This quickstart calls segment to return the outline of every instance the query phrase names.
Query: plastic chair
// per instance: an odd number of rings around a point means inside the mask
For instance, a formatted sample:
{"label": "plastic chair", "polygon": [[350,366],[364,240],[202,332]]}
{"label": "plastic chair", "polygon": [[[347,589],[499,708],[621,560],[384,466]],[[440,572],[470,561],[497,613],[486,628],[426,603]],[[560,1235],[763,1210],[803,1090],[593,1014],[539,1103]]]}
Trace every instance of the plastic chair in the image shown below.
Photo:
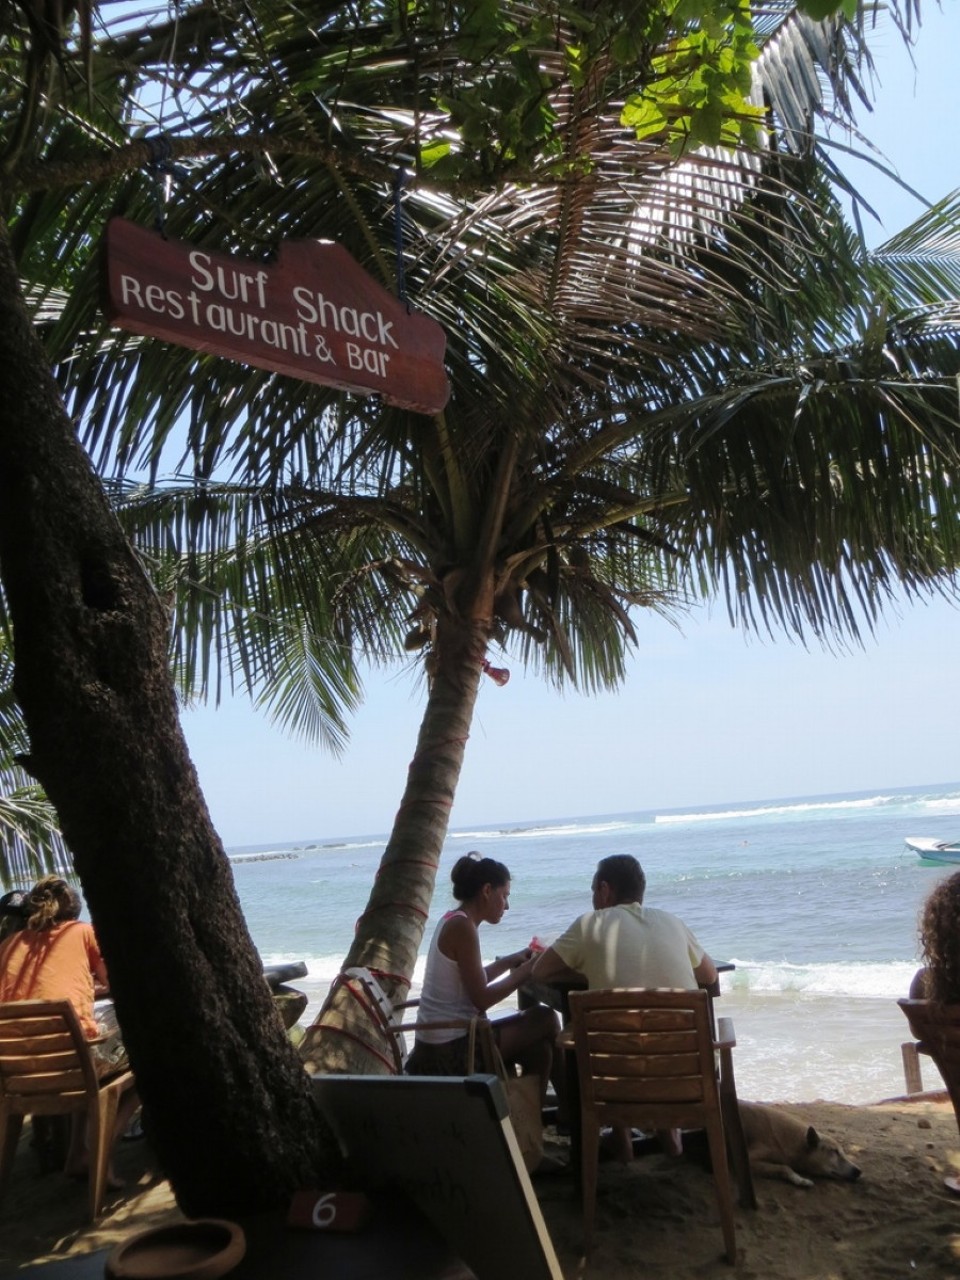
{"label": "plastic chair", "polygon": [[[592,1244],[597,1186],[599,1133],[604,1125],[636,1127],[649,1131],[682,1128],[706,1130],[727,1258],[733,1264],[736,1260],[732,1186],[727,1151],[728,1137],[743,1208],[756,1206],[736,1100],[731,1051],[735,1043],[731,1019],[720,1018],[717,1038],[712,1035],[709,996],[705,990],[617,989],[570,993],[572,1037],[576,1053],[582,1128],[581,1157],[585,1250]],[[719,1072],[714,1054],[719,1053]]]}
{"label": "plastic chair", "polygon": [[90,1220],[98,1218],[106,1189],[108,1167],[120,1097],[135,1081],[129,1070],[104,1080],[98,1079],[90,1047],[69,1001],[19,1001],[0,1004],[0,1193],[11,1172],[24,1117],[28,1115],[57,1116],[87,1112],[88,1122]]}

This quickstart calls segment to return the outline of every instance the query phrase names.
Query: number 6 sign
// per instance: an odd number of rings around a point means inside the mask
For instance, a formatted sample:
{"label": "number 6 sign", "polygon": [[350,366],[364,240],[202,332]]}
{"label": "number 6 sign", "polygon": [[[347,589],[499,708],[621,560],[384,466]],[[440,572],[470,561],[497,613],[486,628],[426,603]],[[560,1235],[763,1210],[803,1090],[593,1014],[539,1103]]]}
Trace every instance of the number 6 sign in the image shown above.
{"label": "number 6 sign", "polygon": [[287,1225],[321,1231],[354,1232],[369,1218],[371,1204],[364,1193],[339,1190],[326,1191],[309,1187],[295,1193],[287,1217]]}

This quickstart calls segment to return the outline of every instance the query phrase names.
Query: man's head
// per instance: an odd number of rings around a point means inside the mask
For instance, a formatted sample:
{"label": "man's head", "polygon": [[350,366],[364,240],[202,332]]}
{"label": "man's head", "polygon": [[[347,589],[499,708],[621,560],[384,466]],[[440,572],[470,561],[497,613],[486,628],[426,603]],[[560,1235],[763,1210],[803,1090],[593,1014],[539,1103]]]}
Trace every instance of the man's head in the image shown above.
{"label": "man's head", "polygon": [[642,903],[646,884],[644,872],[637,859],[631,855],[612,855],[599,861],[592,883],[593,903],[595,910],[623,903]]}

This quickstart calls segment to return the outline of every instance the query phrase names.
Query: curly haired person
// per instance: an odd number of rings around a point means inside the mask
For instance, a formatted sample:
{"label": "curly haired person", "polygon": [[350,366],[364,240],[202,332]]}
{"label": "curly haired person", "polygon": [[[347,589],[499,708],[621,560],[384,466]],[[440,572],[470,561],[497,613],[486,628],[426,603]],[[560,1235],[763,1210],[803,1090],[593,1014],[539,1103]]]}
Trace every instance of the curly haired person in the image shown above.
{"label": "curly haired person", "polygon": [[938,883],[926,899],[920,913],[919,930],[923,966],[912,979],[909,993],[911,998],[928,999],[944,1004],[960,1004],[960,870]]}

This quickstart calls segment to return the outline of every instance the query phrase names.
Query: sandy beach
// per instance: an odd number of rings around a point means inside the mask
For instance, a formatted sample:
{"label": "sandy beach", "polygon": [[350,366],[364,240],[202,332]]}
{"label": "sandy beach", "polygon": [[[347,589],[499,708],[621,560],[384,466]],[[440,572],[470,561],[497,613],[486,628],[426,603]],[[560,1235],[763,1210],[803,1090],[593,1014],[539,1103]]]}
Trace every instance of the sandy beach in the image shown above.
{"label": "sandy beach", "polygon": [[[705,1280],[732,1276],[761,1280],[862,1280],[866,1277],[925,1280],[960,1277],[960,1198],[945,1189],[942,1177],[960,1170],[960,1137],[953,1111],[941,1094],[918,1101],[897,1100],[859,1108],[824,1101],[784,1107],[838,1138],[864,1174],[856,1184],[823,1182],[806,1191],[778,1181],[757,1180],[758,1211],[736,1211],[740,1259],[733,1269],[725,1263],[711,1176],[692,1158],[672,1160],[658,1154],[625,1165],[602,1163],[595,1246],[588,1263],[581,1258],[580,1213],[571,1178],[565,1174],[535,1179],[535,1187],[566,1280],[582,1277],[631,1280],[639,1274],[671,1280]],[[0,1274],[7,1275],[31,1264],[104,1248],[143,1228],[180,1217],[168,1184],[156,1173],[147,1141],[121,1145],[117,1163],[129,1189],[110,1198],[107,1211],[95,1227],[85,1221],[86,1189],[55,1173],[40,1176],[26,1125],[10,1186],[0,1207]]]}

